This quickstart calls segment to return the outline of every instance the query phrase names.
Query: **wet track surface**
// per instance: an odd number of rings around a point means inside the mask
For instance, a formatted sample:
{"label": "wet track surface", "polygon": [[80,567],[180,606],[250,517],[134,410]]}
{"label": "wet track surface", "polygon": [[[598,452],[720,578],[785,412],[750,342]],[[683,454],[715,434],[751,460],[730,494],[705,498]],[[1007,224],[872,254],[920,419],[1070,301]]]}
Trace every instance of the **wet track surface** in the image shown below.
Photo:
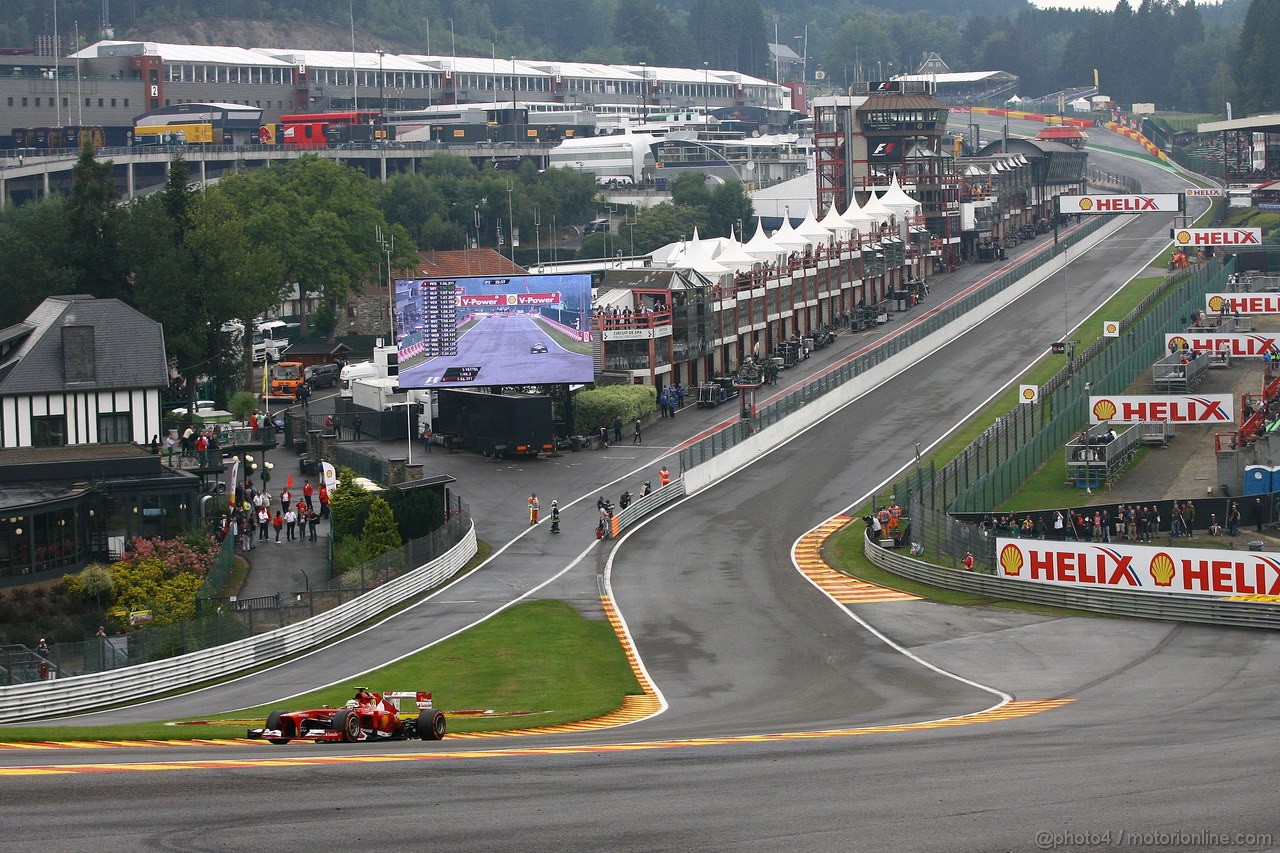
{"label": "wet track surface", "polygon": [[[569,600],[595,614],[605,579],[665,712],[629,726],[580,734],[343,747],[307,745],[0,753],[0,774],[43,765],[44,774],[3,777],[0,788],[24,808],[8,810],[2,848],[239,850],[264,841],[283,851],[408,841],[441,849],[832,850],[1032,850],[1062,833],[1061,849],[1091,849],[1091,833],[1213,832],[1275,832],[1276,749],[1272,733],[1280,672],[1280,639],[1264,633],[1109,619],[1068,618],[908,601],[837,606],[795,569],[790,553],[796,538],[882,483],[1009,380],[1118,287],[1167,240],[1167,221],[1133,221],[1108,243],[983,324],[724,482],[671,507],[615,543],[591,540],[595,498],[651,478],[670,442],[498,468],[459,460],[459,469],[488,484],[470,495],[482,538],[507,548],[480,570],[378,628],[297,662],[206,692],[110,714],[115,719],[150,719],[234,709],[344,678],[443,637],[556,576],[535,595]],[[561,495],[567,536],[526,530],[511,495]],[[1180,186],[1151,167],[1132,167],[1149,191]],[[981,714],[1009,697],[1019,703],[1064,699],[1064,705],[1008,705],[1006,716]],[[1270,849],[1241,842],[1216,849]]]}

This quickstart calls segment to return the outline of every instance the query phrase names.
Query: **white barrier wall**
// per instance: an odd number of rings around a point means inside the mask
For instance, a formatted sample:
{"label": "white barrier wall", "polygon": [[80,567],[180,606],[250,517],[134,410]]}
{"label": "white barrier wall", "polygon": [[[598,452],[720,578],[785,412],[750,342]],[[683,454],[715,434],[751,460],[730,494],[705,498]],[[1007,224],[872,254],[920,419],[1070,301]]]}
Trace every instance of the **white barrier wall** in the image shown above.
{"label": "white barrier wall", "polygon": [[789,415],[722,453],[682,473],[686,493],[693,494],[732,474],[746,464],[867,393],[901,371],[903,363],[914,363],[974,328],[1049,278],[1130,221],[1128,216],[1119,216],[1025,278],[940,329]]}
{"label": "white barrier wall", "polygon": [[6,723],[31,720],[118,703],[123,699],[138,700],[239,672],[311,648],[357,626],[388,609],[455,576],[478,551],[474,522],[463,539],[442,557],[328,611],[301,622],[224,645],[160,661],[69,678],[0,687],[0,716]]}

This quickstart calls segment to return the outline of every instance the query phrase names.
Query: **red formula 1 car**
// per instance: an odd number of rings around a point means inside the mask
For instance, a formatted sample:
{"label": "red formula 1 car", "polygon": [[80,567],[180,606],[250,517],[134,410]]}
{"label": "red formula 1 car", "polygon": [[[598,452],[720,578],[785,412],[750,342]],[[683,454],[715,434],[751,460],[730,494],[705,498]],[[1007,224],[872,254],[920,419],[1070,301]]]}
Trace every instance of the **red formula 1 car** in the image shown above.
{"label": "red formula 1 car", "polygon": [[[431,694],[422,692],[372,692],[358,687],[355,696],[344,708],[325,708],[290,712],[276,710],[270,713],[263,728],[248,730],[249,739],[265,739],[274,744],[285,744],[294,739],[302,739],[320,742],[357,742],[377,740],[407,739],[438,740],[445,736],[446,720],[442,712],[433,709]],[[400,699],[412,698],[418,710],[417,719],[405,719],[401,716]]]}

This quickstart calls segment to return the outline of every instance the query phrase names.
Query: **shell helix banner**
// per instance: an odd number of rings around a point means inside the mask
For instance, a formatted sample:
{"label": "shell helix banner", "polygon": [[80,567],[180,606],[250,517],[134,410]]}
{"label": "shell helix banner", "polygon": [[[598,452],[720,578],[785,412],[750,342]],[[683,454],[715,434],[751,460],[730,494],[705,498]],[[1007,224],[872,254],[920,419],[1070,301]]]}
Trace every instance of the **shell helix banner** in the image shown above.
{"label": "shell helix banner", "polygon": [[1221,598],[1280,596],[1280,560],[1275,556],[1257,552],[1074,542],[1061,542],[997,538],[997,572],[999,576],[1026,582],[1061,586],[1176,593]]}
{"label": "shell helix banner", "polygon": [[1234,422],[1234,401],[1232,395],[1122,395],[1107,396],[1090,396],[1089,401],[1091,423],[1098,424],[1106,422],[1117,423],[1165,422],[1181,424],[1226,424]]}
{"label": "shell helix banner", "polygon": [[1268,352],[1280,349],[1280,334],[1274,333],[1167,333],[1165,342],[1166,348],[1172,351],[1187,348],[1196,350],[1202,353],[1228,352],[1234,358],[1261,358]]}
{"label": "shell helix banner", "polygon": [[1125,195],[1120,194],[1100,194],[1096,195],[1061,195],[1057,197],[1059,201],[1059,212],[1063,214],[1119,214],[1157,212],[1177,212],[1181,210],[1184,197],[1180,194]]}
{"label": "shell helix banner", "polygon": [[1234,315],[1280,314],[1280,293],[1208,293],[1206,297],[1206,312],[1214,314],[1224,313]]}

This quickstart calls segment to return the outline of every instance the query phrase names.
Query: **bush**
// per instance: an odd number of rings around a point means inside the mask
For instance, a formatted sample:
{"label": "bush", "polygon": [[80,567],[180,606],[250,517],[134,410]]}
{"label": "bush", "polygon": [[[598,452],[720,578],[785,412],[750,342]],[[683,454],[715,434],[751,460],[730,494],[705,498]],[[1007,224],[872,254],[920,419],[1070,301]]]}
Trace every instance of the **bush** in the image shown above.
{"label": "bush", "polygon": [[232,396],[228,403],[228,409],[236,419],[242,422],[247,422],[253,411],[258,408],[257,398],[253,393],[246,391],[241,391]]}
{"label": "bush", "polygon": [[577,392],[572,401],[575,417],[574,430],[579,435],[596,435],[601,425],[612,429],[615,417],[620,417],[625,425],[656,410],[657,392],[654,387],[645,385],[619,385],[601,387]]}
{"label": "bush", "polygon": [[334,538],[359,538],[362,534],[374,496],[357,484],[354,475],[349,469],[344,468],[339,471],[339,483],[330,495],[331,525]]}
{"label": "bush", "polygon": [[363,528],[364,555],[366,560],[371,560],[400,547],[402,543],[390,505],[379,496],[374,496]]}
{"label": "bush", "polygon": [[335,577],[359,566],[365,561],[363,540],[359,536],[352,537],[336,538],[333,548],[333,569]]}

